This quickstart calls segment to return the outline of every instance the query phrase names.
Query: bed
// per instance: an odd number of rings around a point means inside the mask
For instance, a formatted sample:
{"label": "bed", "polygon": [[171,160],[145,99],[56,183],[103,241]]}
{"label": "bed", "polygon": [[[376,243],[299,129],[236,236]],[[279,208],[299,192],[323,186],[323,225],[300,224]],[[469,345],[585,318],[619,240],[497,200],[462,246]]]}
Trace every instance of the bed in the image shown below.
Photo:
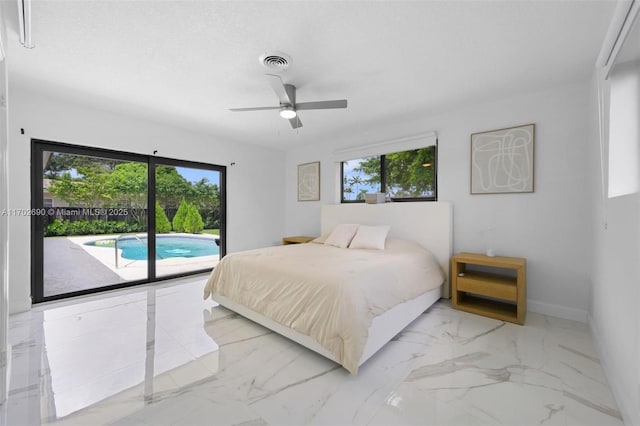
{"label": "bed", "polygon": [[448,266],[451,253],[451,207],[447,202],[430,203],[392,203],[373,205],[352,204],[326,205],[322,207],[321,232],[325,236],[341,224],[382,225],[390,226],[384,250],[341,248],[314,243],[279,246],[228,254],[213,271],[205,287],[205,298],[210,296],[219,304],[277,332],[342,365],[355,376],[360,366],[399,332],[440,298],[449,296]]}

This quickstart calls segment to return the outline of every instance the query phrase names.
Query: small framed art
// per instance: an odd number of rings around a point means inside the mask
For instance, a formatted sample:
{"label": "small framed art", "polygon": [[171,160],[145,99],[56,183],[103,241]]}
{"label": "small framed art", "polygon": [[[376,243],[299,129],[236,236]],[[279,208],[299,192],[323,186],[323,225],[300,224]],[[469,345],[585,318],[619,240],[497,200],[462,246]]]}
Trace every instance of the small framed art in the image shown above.
{"label": "small framed art", "polygon": [[320,162],[312,162],[298,165],[298,201],[316,201],[320,200]]}

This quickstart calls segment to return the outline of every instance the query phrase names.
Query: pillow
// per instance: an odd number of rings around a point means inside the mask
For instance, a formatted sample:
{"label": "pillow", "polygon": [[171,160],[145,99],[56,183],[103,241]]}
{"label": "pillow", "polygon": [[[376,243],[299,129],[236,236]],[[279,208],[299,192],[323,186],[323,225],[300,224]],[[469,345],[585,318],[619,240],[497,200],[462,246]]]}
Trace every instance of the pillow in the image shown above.
{"label": "pillow", "polygon": [[385,241],[390,228],[388,225],[380,226],[371,226],[361,225],[357,230],[356,234],[350,244],[348,248],[357,249],[372,249],[385,250]]}
{"label": "pillow", "polygon": [[329,235],[323,244],[334,246],[341,248],[347,248],[355,235],[359,225],[355,224],[341,224],[336,226],[332,232]]}
{"label": "pillow", "polygon": [[320,244],[324,244],[329,235],[330,234],[322,234],[322,235],[310,241],[312,243]]}

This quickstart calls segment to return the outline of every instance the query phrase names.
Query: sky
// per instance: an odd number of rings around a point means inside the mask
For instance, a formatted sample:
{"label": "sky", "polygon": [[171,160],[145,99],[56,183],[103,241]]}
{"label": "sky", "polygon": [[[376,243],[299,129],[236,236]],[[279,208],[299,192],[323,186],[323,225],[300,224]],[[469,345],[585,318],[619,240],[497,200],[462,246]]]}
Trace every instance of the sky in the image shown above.
{"label": "sky", "polygon": [[[366,179],[366,175],[362,173],[357,173],[353,172],[353,169],[359,166],[364,159],[357,159],[344,162],[344,175],[348,178],[355,175],[359,175],[361,178]],[[347,199],[355,199],[355,198],[360,190],[365,189],[371,193],[379,191],[379,185],[374,186],[370,186],[365,184],[359,184],[357,188],[353,187],[354,193],[347,196]]]}
{"label": "sky", "polygon": [[176,169],[180,175],[190,182],[194,183],[200,181],[203,177],[208,179],[209,183],[213,183],[219,186],[220,184],[220,172],[217,171],[200,169],[180,167],[176,167]]}

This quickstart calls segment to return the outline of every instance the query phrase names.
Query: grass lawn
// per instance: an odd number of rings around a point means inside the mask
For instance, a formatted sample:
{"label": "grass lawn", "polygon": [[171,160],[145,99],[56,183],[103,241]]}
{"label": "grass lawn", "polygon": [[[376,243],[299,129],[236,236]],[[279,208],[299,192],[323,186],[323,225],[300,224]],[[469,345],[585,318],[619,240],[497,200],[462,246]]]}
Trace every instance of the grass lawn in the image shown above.
{"label": "grass lawn", "polygon": [[205,229],[201,232],[207,234],[218,235],[219,237],[219,229]]}

